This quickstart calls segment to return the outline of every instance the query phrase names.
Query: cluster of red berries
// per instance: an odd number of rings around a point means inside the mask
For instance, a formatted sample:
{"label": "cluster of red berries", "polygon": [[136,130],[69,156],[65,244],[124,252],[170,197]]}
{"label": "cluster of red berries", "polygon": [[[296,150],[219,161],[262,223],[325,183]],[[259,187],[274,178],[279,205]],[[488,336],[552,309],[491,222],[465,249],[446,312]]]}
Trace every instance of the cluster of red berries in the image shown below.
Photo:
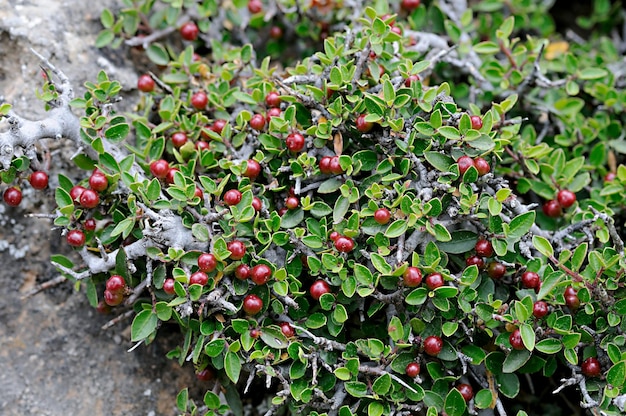
{"label": "cluster of red berries", "polygon": [[[15,186],[11,186],[5,190],[3,194],[3,198],[6,204],[10,206],[16,207],[21,203],[22,199],[22,193],[20,189]],[[29,182],[32,187],[37,190],[42,190],[48,187],[48,176],[46,172],[40,171],[33,171],[29,177]]]}
{"label": "cluster of red berries", "polygon": [[[75,185],[70,191],[70,196],[73,202],[78,204],[85,209],[92,209],[97,207],[100,203],[100,193],[106,190],[109,185],[107,177],[99,169],[94,169],[88,181],[90,188],[86,188],[80,185]],[[69,245],[73,247],[82,247],[85,243],[86,237],[82,230],[75,229],[68,232],[66,236],[66,240]],[[96,228],[96,221],[92,218],[87,218],[84,223],[85,230],[92,231]]]}
{"label": "cluster of red berries", "polygon": [[319,162],[319,169],[322,174],[333,174],[338,175],[344,172],[339,162],[339,156],[323,156]]}
{"label": "cluster of red berries", "polygon": [[490,165],[485,159],[481,157],[477,157],[473,159],[468,156],[461,156],[457,161],[458,166],[460,175],[464,175],[467,170],[473,165],[478,172],[479,176],[482,176],[490,172]]}
{"label": "cluster of red berries", "polygon": [[333,241],[334,246],[338,251],[342,253],[346,253],[351,252],[354,248],[354,240],[349,237],[341,235],[338,232],[332,231],[329,237],[331,241]]}
{"label": "cluster of red berries", "polygon": [[576,201],[576,195],[571,191],[565,189],[561,189],[557,194],[557,198],[552,200],[546,201],[542,208],[544,214],[549,217],[553,218],[557,218],[561,216],[563,212],[563,209],[566,209],[572,206]]}
{"label": "cluster of red berries", "polygon": [[119,275],[112,275],[107,279],[106,283],[106,287],[104,293],[104,299],[106,304],[110,306],[117,306],[123,301],[126,283],[123,277]]}
{"label": "cluster of red berries", "polygon": [[[404,286],[412,288],[421,285],[422,281],[422,271],[418,267],[410,266],[404,272],[402,276]],[[434,290],[440,287],[444,286],[445,282],[443,276],[439,272],[434,272],[427,275],[424,280],[426,287],[430,290]]]}

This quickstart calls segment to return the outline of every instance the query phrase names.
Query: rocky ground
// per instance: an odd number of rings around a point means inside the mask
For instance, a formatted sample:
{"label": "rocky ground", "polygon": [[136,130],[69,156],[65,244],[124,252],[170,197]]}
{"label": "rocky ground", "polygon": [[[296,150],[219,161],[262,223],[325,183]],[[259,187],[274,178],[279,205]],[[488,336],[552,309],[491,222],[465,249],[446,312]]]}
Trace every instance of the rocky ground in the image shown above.
{"label": "rocky ground", "polygon": [[[131,352],[129,322],[125,321],[105,331],[100,327],[114,317],[98,315],[88,304],[84,295],[65,283],[26,299],[22,296],[36,286],[59,275],[48,263],[51,254],[68,251],[58,232],[47,219],[33,217],[28,214],[49,214],[54,206],[53,191],[35,192],[25,185],[23,203],[15,209],[0,203],[0,286],[3,290],[0,299],[0,415],[175,415],[175,396],[182,387],[197,384],[191,367],[180,368],[177,363],[166,359],[165,354],[176,342],[175,336],[161,344],[141,347]],[[43,104],[36,99],[35,89],[42,84],[38,59],[28,50],[35,49],[64,71],[73,82],[77,96],[83,93],[82,83],[95,77],[102,68],[128,88],[136,85],[136,71],[121,53],[97,50],[93,45],[100,28],[99,17],[101,10],[122,2],[113,0],[88,1],[78,0],[0,0],[0,95],[14,106],[16,112],[26,118],[35,119],[44,113]],[[78,173],[66,160],[72,150],[67,143],[51,143],[49,147],[51,151],[51,188],[58,172],[76,178]],[[126,106],[131,105],[133,95],[129,90]]]}

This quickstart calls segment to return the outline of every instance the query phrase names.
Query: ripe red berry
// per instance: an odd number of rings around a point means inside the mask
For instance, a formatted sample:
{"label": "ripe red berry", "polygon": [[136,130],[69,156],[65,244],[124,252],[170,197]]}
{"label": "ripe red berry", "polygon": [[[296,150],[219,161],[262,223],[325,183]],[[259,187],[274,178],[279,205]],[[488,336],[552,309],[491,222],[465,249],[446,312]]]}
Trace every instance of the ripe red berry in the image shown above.
{"label": "ripe red berry", "polygon": [[208,103],[208,98],[205,92],[201,91],[197,91],[199,92],[194,93],[191,98],[191,105],[195,108],[199,110],[204,109]]}
{"label": "ripe red berry", "polygon": [[261,335],[261,331],[259,329],[255,328],[254,328],[250,330],[250,336],[255,339],[260,337]]}
{"label": "ripe red berry", "polygon": [[194,192],[194,196],[200,198],[202,201],[203,197],[203,192],[201,188],[197,186],[196,187]]}
{"label": "ripe red berry", "polygon": [[458,168],[459,166],[459,171],[461,176],[465,174],[465,173],[470,167],[474,165],[474,163],[473,159],[468,156],[462,156],[457,160]]}
{"label": "ripe red berry", "polygon": [[82,193],[80,197],[80,204],[85,208],[89,209],[94,208],[99,204],[100,200],[97,192],[91,189],[85,189]]}
{"label": "ripe red berry", "polygon": [[256,129],[254,130],[261,131],[265,126],[266,122],[265,117],[261,114],[254,114],[250,120],[249,123],[251,128]]}
{"label": "ripe red berry", "polygon": [[490,277],[497,280],[502,278],[505,275],[506,271],[506,265],[505,267],[502,263],[496,262],[490,262],[487,268],[487,272]]}
{"label": "ripe red berry", "polygon": [[475,265],[480,269],[484,267],[484,261],[481,257],[477,255],[469,256],[466,260],[466,264],[468,267],[474,265]]}
{"label": "ripe red berry", "polygon": [[443,340],[438,336],[432,335],[434,336],[429,336],[425,339],[423,344],[424,346],[424,350],[428,355],[432,356],[436,356],[440,353],[443,346]]}
{"label": "ripe red berry", "polygon": [[178,172],[179,170],[178,168],[174,167],[172,168],[170,168],[165,178],[165,182],[168,184],[173,184],[175,181],[175,172]]}
{"label": "ripe red berry", "polygon": [[374,216],[374,220],[379,224],[384,225],[388,223],[390,221],[391,215],[389,210],[385,208],[380,208],[375,211]]}
{"label": "ripe red berry", "polygon": [[570,296],[577,296],[577,290],[572,287],[573,286],[569,286],[565,289],[564,294],[565,297]]}
{"label": "ripe red berry", "polygon": [[238,190],[236,189],[232,189],[227,191],[224,195],[223,200],[225,204],[229,206],[236,205],[240,202],[242,197],[242,193]]}
{"label": "ripe red berry", "polygon": [[83,232],[79,230],[70,230],[66,236],[66,240],[69,245],[73,247],[82,247],[85,243],[85,236]]}
{"label": "ripe red berry", "polygon": [[186,144],[188,139],[186,134],[183,132],[177,132],[172,135],[171,140],[174,147],[179,148]]}
{"label": "ripe red berry", "polygon": [[270,122],[271,118],[280,116],[282,113],[282,111],[278,108],[274,108],[274,107],[268,109],[266,115],[266,119],[268,123]]}
{"label": "ripe red berry", "polygon": [[270,28],[269,35],[272,39],[278,39],[282,38],[283,34],[283,31],[281,27],[277,26],[273,26]]}
{"label": "ripe red berry", "polygon": [[615,172],[608,172],[604,177],[604,181],[607,182],[612,182],[616,177],[617,176]]}
{"label": "ripe red berry", "polygon": [[280,325],[281,331],[285,337],[290,338],[294,336],[295,336],[295,331],[293,327],[287,322],[281,322]]}
{"label": "ripe red berry", "polygon": [[243,309],[246,314],[250,315],[254,315],[258,313],[262,310],[263,306],[263,302],[261,298],[254,294],[249,294],[244,298],[243,305]]}
{"label": "ripe red berry", "polygon": [[260,13],[263,9],[263,5],[261,1],[262,0],[249,0],[247,7],[248,7],[249,12],[253,14]]}
{"label": "ripe red berry", "polygon": [[542,318],[547,315],[548,311],[549,311],[547,303],[543,301],[536,301],[533,306],[533,315],[537,318]]}
{"label": "ripe red berry", "polygon": [[583,374],[588,377],[599,377],[601,374],[601,365],[597,358],[594,357],[590,357],[582,362],[581,369]]}
{"label": "ripe red berry", "polygon": [[493,256],[494,253],[493,248],[491,242],[485,239],[479,239],[476,244],[475,246],[475,250],[477,255],[485,257],[489,257]]}
{"label": "ripe red berry", "polygon": [[217,133],[217,134],[221,134],[223,130],[223,129],[227,123],[227,121],[222,119],[218,119],[213,122],[213,123],[209,128],[213,131]]}
{"label": "ripe red berry", "polygon": [[565,296],[565,301],[569,309],[576,310],[579,308],[580,304],[580,300],[578,296],[579,295],[568,295],[570,296]]}
{"label": "ripe red berry", "polygon": [[106,284],[106,289],[110,291],[111,292],[123,292],[124,289],[126,285],[126,283],[123,277],[119,275],[112,275],[107,279]]}
{"label": "ripe red berry", "polygon": [[281,97],[279,93],[272,91],[267,94],[265,98],[265,102],[268,107],[279,107],[281,102]]}
{"label": "ripe red berry", "polygon": [[5,191],[3,195],[3,198],[6,204],[10,206],[16,207],[17,206],[21,203],[22,199],[22,193],[18,188],[14,187],[10,187],[5,190]]}
{"label": "ripe red berry", "polygon": [[153,91],[155,87],[155,82],[150,75],[144,74],[139,77],[137,83],[137,87],[140,91],[148,93]]}
{"label": "ripe red berry", "polygon": [[330,165],[330,169],[332,174],[338,175],[344,172],[343,169],[340,164],[338,156],[334,156],[331,158]]}
{"label": "ripe red berry", "polygon": [[75,185],[70,191],[70,196],[73,201],[78,202],[79,202],[80,198],[80,197],[85,189],[84,187],[79,185]]}
{"label": "ripe red berry", "polygon": [[562,214],[562,210],[561,206],[558,202],[557,200],[550,200],[546,202],[543,205],[542,209],[544,214],[549,217],[554,218],[560,217]]}
{"label": "ripe red berry", "polygon": [[182,38],[189,41],[193,41],[197,39],[199,33],[199,29],[195,23],[193,22],[186,22],[186,23],[182,25],[180,29],[180,33]]}
{"label": "ripe red berry", "polygon": [[444,281],[443,276],[439,273],[434,272],[426,276],[425,281],[426,285],[429,290],[434,290],[444,285]]}
{"label": "ripe red berry", "polygon": [[354,241],[349,237],[344,236],[340,236],[334,241],[334,245],[336,249],[340,252],[346,253],[352,251],[354,248]]}
{"label": "ripe red berry", "polygon": [[200,151],[207,150],[210,148],[209,144],[205,141],[200,140],[195,143],[195,148]]}
{"label": "ripe red berry", "polygon": [[89,185],[91,189],[97,192],[101,192],[107,189],[108,185],[108,180],[106,176],[104,174],[100,173],[94,173],[90,176],[89,181]]}
{"label": "ripe red berry", "polygon": [[261,171],[261,167],[259,163],[256,161],[252,159],[251,159],[246,162],[246,169],[244,173],[243,172],[243,176],[250,178],[252,180],[256,179],[259,175]]}
{"label": "ripe red berry", "polygon": [[557,196],[557,200],[558,202],[561,206],[562,207],[566,209],[572,206],[576,201],[576,194],[568,190],[563,189],[558,192]]}
{"label": "ripe red berry", "polygon": [[122,303],[124,295],[120,292],[112,292],[108,290],[104,290],[104,300],[107,305],[112,306],[116,306]]}
{"label": "ripe red berry", "polygon": [[[402,29],[398,26],[392,26],[390,30],[392,30],[390,31],[399,35],[402,35]],[[382,74],[385,71],[381,71],[381,76]]]}
{"label": "ripe red berry", "polygon": [[271,268],[265,264],[258,264],[253,267],[250,271],[250,277],[252,281],[258,285],[266,284],[272,274]]}
{"label": "ripe red berry", "polygon": [[172,278],[166,278],[163,284],[163,290],[164,290],[166,294],[171,295],[175,294],[175,280]]}
{"label": "ripe red berry", "polygon": [[403,281],[405,286],[410,287],[416,287],[420,285],[422,281],[422,274],[420,269],[416,267],[410,266],[404,271],[403,276]]}
{"label": "ripe red berry", "polygon": [[292,133],[288,135],[286,141],[286,145],[288,149],[292,152],[299,152],[303,150],[305,145],[305,138],[299,133]]}
{"label": "ripe red berry", "polygon": [[461,394],[465,400],[467,402],[468,402],[474,397],[473,388],[468,384],[463,383],[458,385],[457,384],[456,388]]}
{"label": "ripe red berry", "polygon": [[29,177],[29,182],[34,189],[41,190],[45,189],[48,185],[48,180],[49,182],[48,176],[45,172],[41,171],[33,171]]}
{"label": "ripe red berry", "polygon": [[85,230],[89,231],[93,231],[95,230],[97,225],[95,219],[91,218],[85,220],[83,225],[84,225]]}
{"label": "ripe red berry", "polygon": [[208,282],[208,275],[201,271],[199,271],[192,274],[189,279],[189,285],[198,284],[202,286],[206,285]]}
{"label": "ripe red berry", "polygon": [[522,273],[521,280],[522,284],[525,288],[534,289],[538,286],[540,282],[540,278],[538,274],[534,272],[529,271]]}
{"label": "ripe red berry", "polygon": [[311,285],[309,291],[311,295],[311,297],[315,300],[319,300],[322,295],[330,292],[330,287],[326,281],[319,279],[318,279]]}
{"label": "ripe red berry", "polygon": [[408,363],[405,369],[405,374],[411,378],[414,378],[420,374],[420,364],[417,362],[411,362],[409,363]]}
{"label": "ripe red berry", "polygon": [[104,301],[103,300],[99,302],[96,308],[97,312],[104,315],[109,314],[111,311],[110,305],[109,305]]}
{"label": "ripe red berry", "polygon": [[402,0],[401,3],[401,8],[409,12],[410,12],[417,8],[421,4],[420,0]]}
{"label": "ripe red berry", "polygon": [[288,210],[292,210],[296,209],[299,205],[299,200],[298,198],[294,196],[289,196],[291,197],[286,198],[285,202],[285,206]]}
{"label": "ripe red berry", "polygon": [[197,380],[202,381],[208,381],[213,380],[215,376],[212,370],[208,368],[206,368],[196,373],[196,376]]}
{"label": "ripe red berry", "polygon": [[233,260],[239,260],[243,258],[246,252],[246,248],[244,243],[238,240],[233,240],[227,244],[227,248],[231,253],[230,258]]}
{"label": "ripe red berry", "polygon": [[357,117],[356,122],[356,128],[359,132],[364,133],[366,133],[370,131],[373,127],[373,123],[365,120],[366,116],[365,114],[362,114]]}
{"label": "ripe red berry", "polygon": [[417,75],[413,74],[407,77],[404,83],[404,84],[406,87],[410,87],[413,83],[419,81],[420,79],[421,78]]}
{"label": "ripe red berry", "polygon": [[470,115],[471,124],[471,128],[475,130],[479,130],[482,128],[483,124],[482,119],[480,116],[476,115],[472,115],[471,117]]}
{"label": "ripe red berry", "polygon": [[474,166],[478,172],[479,176],[483,176],[490,172],[490,166],[488,162],[483,158],[481,157],[476,157],[473,162]]}
{"label": "ripe red berry", "polygon": [[328,174],[332,173],[330,165],[331,163],[331,159],[333,159],[329,156],[324,156],[319,162],[319,168],[321,173],[324,174]]}
{"label": "ripe red berry", "polygon": [[251,270],[249,266],[245,264],[240,264],[235,270],[235,277],[240,280],[245,280],[249,277],[250,273],[250,269]]}
{"label": "ripe red berry", "polygon": [[282,217],[287,211],[287,208],[285,207],[280,208],[277,212],[278,214],[278,215]]}
{"label": "ripe red berry", "polygon": [[170,169],[169,164],[166,160],[160,159],[159,160],[153,161],[150,165],[150,171],[154,177],[156,177],[160,179],[164,179],[167,175]]}
{"label": "ripe red berry", "polygon": [[197,264],[200,270],[206,273],[209,273],[215,270],[217,266],[217,261],[216,256],[210,253],[202,253],[197,260]]}
{"label": "ripe red berry", "polygon": [[255,196],[253,199],[251,204],[254,209],[258,212],[261,211],[262,207],[262,203],[261,199]]}
{"label": "ripe red berry", "polygon": [[521,350],[525,349],[521,335],[521,334],[519,329],[515,329],[510,335],[509,337],[509,341],[513,349],[517,350]]}
{"label": "ripe red berry", "polygon": [[332,231],[329,236],[329,239],[334,242],[340,237],[340,234],[336,231]]}

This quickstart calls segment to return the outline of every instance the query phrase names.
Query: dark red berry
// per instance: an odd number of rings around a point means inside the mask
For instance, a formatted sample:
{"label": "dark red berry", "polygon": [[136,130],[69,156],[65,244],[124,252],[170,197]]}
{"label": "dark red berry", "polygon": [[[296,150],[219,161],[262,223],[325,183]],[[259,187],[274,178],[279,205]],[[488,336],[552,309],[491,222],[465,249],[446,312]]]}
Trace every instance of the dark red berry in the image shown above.
{"label": "dark red berry", "polygon": [[196,187],[194,192],[194,196],[200,198],[202,201],[203,197],[203,192],[201,188],[197,186]]}
{"label": "dark red berry", "polygon": [[330,163],[330,167],[331,173],[336,175],[340,174],[344,172],[343,169],[340,164],[338,156],[333,156],[331,159]]}
{"label": "dark red berry", "polygon": [[206,273],[209,273],[215,270],[217,266],[217,259],[214,254],[208,253],[202,253],[197,260],[197,264],[200,270]]}
{"label": "dark red berry", "polygon": [[66,236],[66,240],[69,245],[73,247],[82,247],[85,243],[85,236],[83,232],[79,230],[70,230]]}
{"label": "dark red berry", "polygon": [[557,196],[557,200],[558,202],[561,206],[562,207],[566,209],[572,206],[576,201],[576,194],[568,190],[563,189],[558,192]]}
{"label": "dark red berry", "polygon": [[444,281],[443,276],[439,273],[432,273],[428,275],[427,275],[425,279],[425,283],[428,289],[430,290],[434,290],[444,285]]}
{"label": "dark red berry", "polygon": [[256,161],[252,159],[251,159],[246,162],[246,169],[244,173],[243,172],[243,176],[250,178],[252,180],[256,179],[259,175],[261,171],[261,167],[259,163]]}
{"label": "dark red berry", "polygon": [[420,285],[422,281],[422,273],[420,269],[416,267],[410,266],[404,271],[403,276],[403,282],[406,287],[416,287]]}
{"label": "dark red berry", "polygon": [[10,206],[16,207],[17,206],[21,203],[22,199],[22,193],[18,188],[14,187],[10,187],[5,190],[5,191],[3,195],[3,198],[6,204]]}
{"label": "dark red berry", "polygon": [[171,168],[170,168],[165,178],[165,182],[168,184],[173,184],[175,181],[175,173],[179,171],[179,169],[175,167]]}
{"label": "dark red berry", "polygon": [[540,282],[540,278],[538,274],[534,272],[529,271],[522,273],[521,280],[522,284],[525,288],[534,289],[538,286]]}
{"label": "dark red berry", "polygon": [[501,279],[505,274],[506,272],[506,265],[505,267],[502,263],[496,262],[490,262],[487,268],[487,272],[490,277],[497,280]]}
{"label": "dark red berry", "polygon": [[474,397],[473,388],[468,384],[463,383],[458,385],[457,384],[456,388],[461,394],[465,400],[467,402],[468,402]]}
{"label": "dark red berry", "polygon": [[243,309],[246,314],[250,315],[254,315],[258,313],[262,310],[263,306],[263,302],[261,298],[254,294],[249,294],[244,298],[243,305]]}
{"label": "dark red berry", "polygon": [[458,168],[459,166],[459,171],[461,176],[465,174],[465,173],[470,167],[474,165],[474,163],[473,159],[468,156],[462,156],[457,160]]}
{"label": "dark red berry", "polygon": [[224,195],[223,200],[225,204],[229,206],[236,205],[240,202],[242,197],[242,193],[238,190],[236,189],[232,189],[227,191]]}
{"label": "dark red berry", "polygon": [[272,274],[271,268],[265,264],[259,264],[255,266],[250,270],[250,279],[258,285],[266,284]]}
{"label": "dark red berry", "polygon": [[261,211],[263,205],[261,199],[255,196],[253,199],[251,204],[254,209],[258,212]]}
{"label": "dark red berry", "polygon": [[172,135],[171,140],[174,147],[179,148],[186,144],[188,139],[186,134],[183,132],[177,132]]}
{"label": "dark red berry", "polygon": [[245,280],[249,277],[250,273],[250,269],[251,270],[249,266],[245,264],[240,264],[235,270],[235,277],[240,280]]}
{"label": "dark red berry", "polygon": [[171,295],[175,294],[175,280],[172,278],[166,278],[163,284],[163,290],[164,290],[166,294]]}
{"label": "dark red berry", "polygon": [[374,216],[374,220],[379,224],[383,225],[387,224],[390,220],[391,219],[391,215],[389,210],[385,208],[380,208],[375,211]]}
{"label": "dark red berry", "polygon": [[283,321],[280,325],[281,331],[285,337],[290,338],[294,336],[295,336],[295,331],[293,327],[288,323]]}
{"label": "dark red berry", "polygon": [[199,271],[192,274],[189,279],[189,285],[198,284],[202,286],[206,285],[208,282],[208,275],[201,271]]}
{"label": "dark red berry", "polygon": [[91,189],[97,192],[101,192],[107,189],[108,185],[108,180],[106,176],[104,174],[100,173],[94,173],[90,176],[89,181],[89,185]]}
{"label": "dark red berry", "polygon": [[321,173],[324,174],[328,174],[332,173],[331,168],[331,160],[332,158],[328,156],[324,156],[319,162],[319,168]]}
{"label": "dark red berry", "polygon": [[326,281],[319,279],[318,279],[311,285],[309,291],[311,295],[311,297],[315,300],[319,300],[322,295],[330,292],[330,287]]}
{"label": "dark red berry", "polygon": [[123,292],[124,289],[126,285],[125,279],[122,276],[118,275],[112,275],[107,279],[106,284],[106,289],[112,292]]}
{"label": "dark red berry", "polygon": [[238,240],[233,240],[227,244],[227,248],[231,253],[230,258],[233,260],[239,260],[243,258],[246,252],[246,248],[244,243]]}
{"label": "dark red berry", "polygon": [[491,242],[485,239],[479,239],[476,244],[475,246],[475,250],[477,255],[485,257],[489,257],[493,256],[494,253],[493,248]]}
{"label": "dark red berry", "polygon": [[521,335],[521,334],[519,329],[515,329],[510,335],[509,337],[509,341],[513,349],[517,350],[521,350],[525,349]]}
{"label": "dark red berry", "polygon": [[29,181],[31,185],[34,189],[41,190],[45,189],[48,185],[49,180],[48,176],[45,172],[41,171],[33,171],[29,177]]}
{"label": "dark red berry", "polygon": [[414,378],[420,374],[420,364],[417,362],[411,362],[409,363],[408,363],[405,369],[405,374],[411,378]]}
{"label": "dark red berry", "polygon": [[270,122],[271,118],[275,117],[279,117],[282,113],[282,111],[278,108],[274,108],[274,107],[268,109],[266,115],[266,119],[268,123]]}
{"label": "dark red berry", "polygon": [[269,35],[272,39],[278,39],[282,38],[283,34],[283,31],[281,27],[277,26],[273,26],[270,28]]}
{"label": "dark red berry", "polygon": [[263,9],[263,5],[261,1],[262,0],[249,0],[247,7],[248,7],[249,12],[253,14],[260,13]]}
{"label": "dark red berry", "polygon": [[286,198],[285,202],[285,206],[288,210],[292,210],[296,209],[299,205],[299,203],[300,203],[298,198],[294,196],[289,196],[291,197]]}
{"label": "dark red berry", "polygon": [[196,142],[195,144],[195,148],[200,151],[207,150],[210,148],[209,143],[208,143],[205,141],[199,140],[201,141]]}
{"label": "dark red berry", "polygon": [[340,252],[346,253],[352,251],[354,248],[354,241],[349,237],[344,236],[340,236],[334,241],[334,245],[336,249]]}
{"label": "dark red berry", "polygon": [[547,302],[542,301],[536,301],[533,306],[533,315],[537,318],[542,318],[547,315],[548,311],[549,311]]}
{"label": "dark red berry", "polygon": [[70,191],[70,196],[73,201],[78,202],[79,202],[80,198],[80,197],[85,189],[84,187],[79,185],[75,185]]}
{"label": "dark red berry", "polygon": [[249,123],[251,128],[256,129],[254,130],[261,131],[265,127],[266,121],[265,117],[261,114],[254,114],[250,120]]}
{"label": "dark red berry", "polygon": [[474,265],[475,265],[480,269],[485,266],[484,265],[484,261],[481,256],[475,255],[468,257],[466,260],[466,264],[468,267]]}
{"label": "dark red berry", "polygon": [[579,308],[580,304],[580,300],[578,296],[576,295],[572,295],[568,296],[565,296],[565,301],[569,309],[576,310]]}
{"label": "dark red berry", "polygon": [[199,33],[199,29],[195,23],[193,22],[186,22],[186,23],[182,25],[180,29],[180,33],[182,38],[189,41],[193,41],[197,39]]}
{"label": "dark red berry", "polygon": [[84,226],[85,230],[89,231],[93,231],[95,230],[97,225],[95,219],[91,218],[84,220]]}
{"label": "dark red berry", "polygon": [[208,368],[206,368],[196,373],[196,376],[197,380],[202,381],[208,381],[213,380],[215,376],[213,371]]}
{"label": "dark red berry", "polygon": [[573,286],[569,286],[565,289],[564,294],[564,296],[577,296],[577,290],[572,287]]}
{"label": "dark red berry", "polygon": [[483,176],[490,172],[490,166],[488,162],[483,158],[481,157],[476,157],[473,162],[475,167],[478,172],[479,176]]}
{"label": "dark red berry", "polygon": [[108,290],[104,290],[104,300],[107,305],[112,306],[116,306],[122,303],[124,297],[123,293],[119,292],[112,292]]}
{"label": "dark red berry", "polygon": [[268,107],[279,107],[281,102],[281,97],[279,93],[272,91],[267,94],[265,98],[265,102]]}
{"label": "dark red berry", "polygon": [[218,134],[222,134],[223,129],[227,123],[227,121],[223,119],[218,119],[213,122],[213,123],[209,128],[213,131]]}
{"label": "dark red berry", "polygon": [[161,178],[159,179],[164,179],[167,175],[170,169],[169,164],[166,160],[160,159],[159,160],[153,161],[150,165],[150,171],[154,177]]}
{"label": "dark red berry", "polygon": [[419,81],[420,79],[421,78],[417,75],[412,74],[407,77],[404,83],[404,84],[406,87],[410,87],[413,83]]}
{"label": "dark red berry", "polygon": [[329,236],[329,239],[334,242],[335,241],[340,237],[340,234],[336,231],[332,231]]}
{"label": "dark red berry", "polygon": [[420,0],[402,0],[401,3],[401,8],[409,12],[410,12],[417,8],[421,4]]}
{"label": "dark red berry", "polygon": [[357,117],[356,122],[356,128],[359,132],[364,133],[366,133],[370,131],[373,127],[373,123],[365,120],[366,116],[365,114],[362,114]]}
{"label": "dark red berry", "polygon": [[99,204],[100,200],[97,192],[91,189],[85,189],[82,193],[80,197],[80,204],[85,208],[89,209],[94,208]]}
{"label": "dark red berry", "polygon": [[423,343],[424,347],[424,351],[431,356],[437,356],[441,352],[443,345],[442,339],[438,336],[432,335],[434,336],[429,336],[425,339]]}
{"label": "dark red berry", "polygon": [[299,152],[303,150],[305,145],[305,138],[299,133],[292,133],[288,135],[286,141],[286,145],[288,149],[292,152]]}
{"label": "dark red berry", "polygon": [[471,117],[470,115],[471,124],[471,128],[475,130],[479,130],[482,128],[483,124],[482,119],[480,116],[476,115],[472,115]]}
{"label": "dark red berry", "polygon": [[589,357],[583,362],[581,366],[581,370],[584,375],[588,377],[599,377],[601,374],[601,365],[598,359],[594,357]]}
{"label": "dark red berry", "polygon": [[140,91],[148,93],[153,91],[155,87],[155,82],[150,75],[144,74],[139,77],[137,83],[137,87]]}
{"label": "dark red berry", "polygon": [[195,108],[199,110],[204,109],[208,103],[208,98],[205,92],[201,91],[197,91],[199,92],[194,93],[191,98],[191,105]]}
{"label": "dark red berry", "polygon": [[562,210],[561,206],[557,200],[550,200],[546,202],[543,205],[542,209],[544,214],[549,217],[554,218],[560,217],[562,214]]}

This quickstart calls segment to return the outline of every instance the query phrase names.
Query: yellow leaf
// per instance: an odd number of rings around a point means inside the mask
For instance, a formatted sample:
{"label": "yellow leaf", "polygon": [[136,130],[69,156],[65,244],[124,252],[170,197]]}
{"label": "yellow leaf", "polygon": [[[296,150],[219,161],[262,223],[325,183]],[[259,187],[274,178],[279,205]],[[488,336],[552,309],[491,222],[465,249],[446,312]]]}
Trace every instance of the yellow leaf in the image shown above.
{"label": "yellow leaf", "polygon": [[563,54],[568,51],[569,47],[569,43],[565,41],[559,41],[550,43],[547,47],[545,54],[545,59],[552,60]]}

